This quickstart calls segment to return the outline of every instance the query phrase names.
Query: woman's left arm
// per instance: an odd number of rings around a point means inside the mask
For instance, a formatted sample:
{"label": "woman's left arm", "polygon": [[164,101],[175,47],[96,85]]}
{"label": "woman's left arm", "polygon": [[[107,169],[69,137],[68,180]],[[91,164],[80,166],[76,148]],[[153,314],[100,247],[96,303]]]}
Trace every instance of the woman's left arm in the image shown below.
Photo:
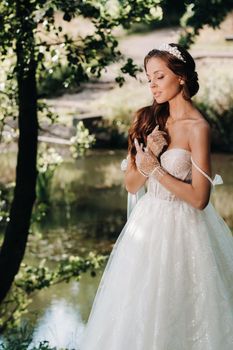
{"label": "woman's left arm", "polygon": [[[187,202],[197,209],[203,210],[207,205],[209,201],[210,196],[211,184],[209,180],[202,174],[192,165],[192,183],[190,184],[186,183],[181,180],[177,179],[171,175],[167,173],[161,178],[160,183],[167,189],[174,194],[179,198]],[[206,173],[211,177],[210,143],[210,128],[208,124],[199,123],[201,124],[195,126],[190,132],[189,139],[189,143],[191,150],[192,157],[195,163]]]}

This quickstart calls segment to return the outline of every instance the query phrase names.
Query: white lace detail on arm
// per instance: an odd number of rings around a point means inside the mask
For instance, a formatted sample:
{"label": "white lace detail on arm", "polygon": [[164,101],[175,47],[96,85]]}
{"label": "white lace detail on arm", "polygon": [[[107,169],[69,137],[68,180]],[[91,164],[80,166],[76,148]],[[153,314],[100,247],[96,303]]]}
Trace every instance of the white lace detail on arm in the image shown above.
{"label": "white lace detail on arm", "polygon": [[213,180],[196,164],[192,158],[191,156],[192,165],[193,164],[196,168],[198,170],[211,182],[212,186],[223,184],[223,180],[221,176],[219,174],[215,174],[215,176]]}

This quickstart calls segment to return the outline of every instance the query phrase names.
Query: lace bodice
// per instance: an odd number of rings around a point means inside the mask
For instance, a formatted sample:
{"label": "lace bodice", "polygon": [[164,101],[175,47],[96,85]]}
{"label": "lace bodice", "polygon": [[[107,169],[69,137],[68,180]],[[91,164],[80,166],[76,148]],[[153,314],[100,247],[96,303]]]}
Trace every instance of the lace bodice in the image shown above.
{"label": "lace bodice", "polygon": [[[191,167],[192,169],[191,153],[184,149],[178,148],[174,148],[166,151],[162,154],[160,159],[162,167],[169,173],[175,177],[183,181],[191,183],[192,175]],[[156,180],[152,174],[148,181],[148,193],[162,199],[170,200],[174,200],[178,199],[169,191]]]}

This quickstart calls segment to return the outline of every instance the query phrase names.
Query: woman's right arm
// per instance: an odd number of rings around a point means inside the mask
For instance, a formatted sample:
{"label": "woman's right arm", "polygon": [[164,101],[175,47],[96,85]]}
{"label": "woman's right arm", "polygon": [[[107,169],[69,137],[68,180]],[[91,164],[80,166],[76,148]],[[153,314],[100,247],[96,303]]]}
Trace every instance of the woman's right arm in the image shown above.
{"label": "woman's right arm", "polygon": [[138,190],[144,185],[148,178],[142,175],[137,169],[133,164],[131,159],[129,155],[128,157],[127,167],[126,169],[124,179],[124,183],[127,191],[133,194],[137,193]]}

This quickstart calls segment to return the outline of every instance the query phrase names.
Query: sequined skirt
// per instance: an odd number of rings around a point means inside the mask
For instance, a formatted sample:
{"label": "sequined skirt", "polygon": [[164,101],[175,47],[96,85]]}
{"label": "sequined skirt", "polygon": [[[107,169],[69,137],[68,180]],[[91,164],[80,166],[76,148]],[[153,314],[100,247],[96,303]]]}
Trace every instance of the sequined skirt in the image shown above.
{"label": "sequined skirt", "polygon": [[196,209],[182,201],[169,201],[151,196],[147,193],[137,203],[115,244],[103,274],[81,342],[80,350],[218,350],[233,350],[233,239],[230,229],[215,210],[211,203],[203,210]]}

